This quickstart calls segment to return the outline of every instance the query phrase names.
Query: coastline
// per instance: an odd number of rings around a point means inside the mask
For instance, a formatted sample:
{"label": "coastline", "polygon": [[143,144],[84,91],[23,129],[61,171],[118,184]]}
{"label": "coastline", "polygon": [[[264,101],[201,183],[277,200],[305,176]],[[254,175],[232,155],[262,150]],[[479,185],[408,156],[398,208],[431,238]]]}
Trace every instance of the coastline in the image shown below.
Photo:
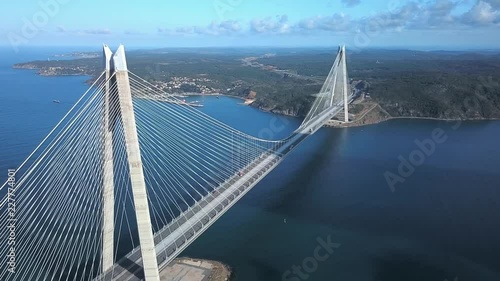
{"label": "coastline", "polygon": [[[402,116],[392,117],[394,116],[388,116],[386,117],[371,121],[365,122],[362,118],[347,123],[333,120],[323,126],[325,127],[336,128],[359,127],[378,124],[389,120],[404,119],[419,119],[424,120],[447,121],[498,121],[500,118],[478,118],[462,119],[458,118],[454,119],[450,119],[430,117]],[[291,114],[286,114],[282,112],[276,112],[272,110],[268,110],[252,105],[257,99],[248,99],[244,97],[235,95],[216,93],[205,94],[199,93],[175,93],[174,95],[191,97],[202,96],[223,96],[238,99],[244,101],[242,105],[251,106],[261,111],[284,116],[296,118],[302,118],[299,116]],[[94,78],[91,74],[81,73],[69,73],[65,74],[57,73],[52,73],[48,74],[39,72],[40,68],[34,67],[20,67],[16,64],[12,67],[16,69],[38,70],[37,76],[38,75],[45,77],[81,76],[91,77],[83,83],[91,84]],[[388,113],[377,104],[376,104],[380,109],[388,115]],[[366,114],[370,112],[365,112]]]}
{"label": "coastline", "polygon": [[[467,122],[472,121],[500,121],[500,118],[476,118],[462,119],[458,118],[452,119],[429,117],[407,116],[389,116],[370,122],[360,124],[359,122],[364,121],[364,116],[361,118],[347,123],[333,120],[330,120],[331,123],[326,123],[323,127],[334,128],[361,127],[366,126],[379,124],[388,121],[402,119],[432,120],[437,121],[450,121],[448,122],[457,121]],[[186,95],[189,96],[223,96],[231,98],[235,98],[240,100],[247,101],[248,99],[243,98],[243,97],[225,94],[207,94],[203,95]],[[262,109],[258,107],[253,107],[263,112],[275,114],[293,118],[301,118],[300,116],[280,113],[269,110]],[[251,104],[241,103],[243,105],[251,106]],[[376,104],[377,108],[381,105]],[[387,115],[388,113],[382,109]]]}
{"label": "coastline", "polygon": [[[376,102],[362,99],[361,101],[352,103],[351,106],[374,106],[367,110],[362,110],[359,114],[363,116],[347,123],[333,119],[323,126],[328,127],[335,128],[358,127],[377,124],[390,120],[401,119],[418,119],[425,120],[448,121],[495,121],[500,120],[500,118],[475,118],[461,119],[459,118],[451,119],[420,116],[392,116]],[[261,111],[284,116],[296,118],[303,118],[295,114],[288,114],[287,111],[281,110],[277,111],[272,109],[266,109],[253,103],[258,99],[248,99],[248,98],[236,95],[217,93],[174,93],[173,95],[181,97],[212,96],[223,96],[238,99],[244,101],[240,104],[250,106]],[[53,70],[59,70],[58,67],[49,67],[48,70],[42,71],[44,69],[28,63],[17,63],[12,66],[14,69],[37,70],[37,75],[45,77],[83,76],[90,77],[83,83],[91,84],[95,78],[93,75],[84,71],[73,73],[60,73]],[[375,112],[371,117],[372,111],[378,107],[378,112]]]}
{"label": "coastline", "polygon": [[[491,121],[500,120],[500,118],[449,118],[441,118],[421,116],[392,116],[383,108],[378,103],[371,100],[360,100],[362,101],[352,103],[350,107],[359,111],[354,114],[350,113],[349,116],[351,121],[347,123],[343,121],[343,111],[333,119],[326,123],[325,127],[341,128],[354,127],[359,127],[378,124],[389,120],[406,119],[432,120],[437,121],[444,121],[448,122],[459,121],[463,122],[468,121]],[[351,113],[354,110],[350,109]]]}
{"label": "coastline", "polygon": [[231,267],[221,262],[217,261],[185,257],[181,257],[173,260],[172,262],[160,269],[160,280],[163,281],[230,281],[233,274]]}
{"label": "coastline", "polygon": [[175,97],[176,95],[179,97],[183,96],[188,97],[203,97],[207,96],[212,97],[220,97],[220,96],[238,99],[243,101],[243,102],[239,104],[249,106],[255,102],[255,99],[250,99],[239,96],[234,95],[222,94],[218,93],[214,94],[207,94],[189,93],[183,93],[179,94],[174,94]]}
{"label": "coastline", "polygon": [[371,123],[359,124],[348,122],[350,123],[335,121],[339,123],[332,124],[334,123],[328,123],[323,126],[330,128],[340,128],[361,127],[380,124],[388,121],[404,119],[426,120],[437,121],[442,121],[451,122],[456,121],[467,122],[471,122],[478,121],[476,122],[485,121],[500,121],[500,118],[486,118],[464,119],[449,119],[429,117],[417,117],[403,116],[398,117],[391,117]]}

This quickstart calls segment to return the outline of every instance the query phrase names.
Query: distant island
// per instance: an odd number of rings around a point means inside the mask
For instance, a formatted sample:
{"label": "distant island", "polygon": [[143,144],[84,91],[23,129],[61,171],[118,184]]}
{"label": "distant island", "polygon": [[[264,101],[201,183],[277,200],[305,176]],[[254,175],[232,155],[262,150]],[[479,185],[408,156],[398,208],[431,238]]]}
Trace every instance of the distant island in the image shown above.
{"label": "distant island", "polygon": [[[363,50],[349,53],[348,66],[351,86],[356,89],[357,99],[351,106],[353,125],[373,124],[391,118],[424,118],[469,120],[500,119],[500,53],[493,53],[435,51],[429,52],[402,50]],[[319,92],[333,61],[336,49],[246,49],[177,49],[134,51],[128,52],[129,70],[169,93],[184,95],[229,95],[244,99],[252,106],[269,112],[300,117],[306,115],[315,93]],[[48,76],[63,75],[83,75],[95,77],[103,70],[99,53],[74,53],[68,55],[76,59],[37,61],[14,64],[14,68],[37,70],[40,75]]]}

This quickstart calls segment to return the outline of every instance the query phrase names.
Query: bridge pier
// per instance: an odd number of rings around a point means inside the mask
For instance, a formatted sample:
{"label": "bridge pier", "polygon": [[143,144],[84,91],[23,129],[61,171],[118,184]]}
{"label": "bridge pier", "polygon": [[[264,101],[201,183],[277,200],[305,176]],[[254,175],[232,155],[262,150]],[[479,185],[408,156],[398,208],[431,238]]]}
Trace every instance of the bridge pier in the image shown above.
{"label": "bridge pier", "polygon": [[135,208],[141,253],[144,272],[145,281],[159,281],[159,273],[154,242],[149,206],[139,144],[132,99],[125,54],[124,46],[120,45],[113,57],[115,76],[119,100],[120,113],[122,122],[129,168],[132,192]]}
{"label": "bridge pier", "polygon": [[[104,163],[105,175],[103,186],[103,210],[104,214],[103,231],[103,273],[113,268],[114,228],[114,196],[113,173],[113,147],[112,134],[115,120],[122,120],[123,130],[126,152],[136,216],[144,275],[145,281],[160,281],[149,206],[139,143],[136,125],[124,46],[120,45],[114,56],[106,45],[104,48],[104,55],[106,62],[106,70],[110,69],[107,78],[112,77],[109,84],[116,84],[116,89],[110,89],[106,86],[105,111],[106,126],[104,135],[105,141],[104,155],[105,159]],[[110,116],[110,112],[117,112],[118,116],[114,114]]]}
{"label": "bridge pier", "polygon": [[103,194],[102,192],[103,206],[102,210],[103,212],[102,257],[102,268],[103,272],[110,270],[114,263],[114,206],[115,202],[114,197],[114,177],[113,144],[113,130],[115,122],[112,113],[116,103],[116,96],[111,94],[110,87],[111,67],[112,53],[108,46],[104,45],[103,52],[104,64],[106,73],[105,76],[106,82],[104,92],[104,122],[103,135],[104,139],[103,152],[103,157],[104,161],[103,166]]}
{"label": "bridge pier", "polygon": [[346,56],[345,45],[343,45],[342,48],[342,60],[341,64],[343,75],[343,89],[344,109],[344,113],[345,123],[349,122],[349,117],[348,108],[349,104],[348,95],[349,97],[348,89],[348,85],[349,81],[347,81],[347,73],[346,60]]}

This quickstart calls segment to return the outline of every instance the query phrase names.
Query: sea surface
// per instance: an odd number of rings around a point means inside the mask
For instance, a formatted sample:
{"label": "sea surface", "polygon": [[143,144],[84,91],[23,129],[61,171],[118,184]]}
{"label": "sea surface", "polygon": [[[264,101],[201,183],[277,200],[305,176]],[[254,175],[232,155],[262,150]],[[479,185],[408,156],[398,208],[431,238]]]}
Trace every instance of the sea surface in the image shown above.
{"label": "sea surface", "polygon": [[[385,123],[363,127],[339,129],[323,128],[294,151],[291,155],[187,249],[182,256],[219,260],[231,266],[236,281],[308,280],[313,281],[389,281],[500,280],[500,121],[449,122],[422,120],[393,120]],[[16,168],[88,87],[84,82],[89,77],[43,77],[36,75],[36,71],[11,69],[12,64],[37,59],[45,60],[55,54],[80,50],[27,49],[15,54],[9,49],[0,49],[0,180],[5,181],[8,168]],[[236,128],[256,136],[278,139],[286,136],[300,125],[300,120],[269,114],[241,104],[241,100],[227,97],[192,97],[205,105],[201,110]],[[398,179],[391,189],[386,177],[390,174]],[[406,163],[402,174],[397,171],[402,162]],[[427,149],[421,149],[417,143],[427,143]],[[330,243],[328,251],[322,247]]]}

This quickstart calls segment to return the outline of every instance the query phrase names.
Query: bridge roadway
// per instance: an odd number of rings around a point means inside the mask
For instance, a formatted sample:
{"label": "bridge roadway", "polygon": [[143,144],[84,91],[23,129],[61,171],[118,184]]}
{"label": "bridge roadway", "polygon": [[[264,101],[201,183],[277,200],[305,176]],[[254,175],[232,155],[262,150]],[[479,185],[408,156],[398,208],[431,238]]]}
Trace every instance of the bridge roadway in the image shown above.
{"label": "bridge roadway", "polygon": [[[235,174],[214,190],[178,216],[154,235],[155,246],[160,270],[176,257],[232,206],[248,192],[264,177],[278,165],[288,153],[310,135],[317,131],[330,119],[343,109],[343,104],[339,103],[324,111],[294,132],[286,141],[278,145],[275,150],[264,153],[245,168],[242,176]],[[143,280],[142,262],[140,245],[116,263],[112,268],[95,279],[99,281],[106,280],[134,281]]]}

